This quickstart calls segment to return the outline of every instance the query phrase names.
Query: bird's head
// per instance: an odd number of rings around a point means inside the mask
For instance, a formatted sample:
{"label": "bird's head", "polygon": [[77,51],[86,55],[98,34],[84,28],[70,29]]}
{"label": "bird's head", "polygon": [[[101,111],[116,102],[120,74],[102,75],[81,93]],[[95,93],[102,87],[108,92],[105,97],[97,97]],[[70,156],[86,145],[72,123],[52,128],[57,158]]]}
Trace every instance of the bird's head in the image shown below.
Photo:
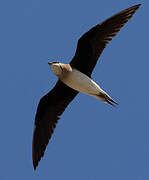
{"label": "bird's head", "polygon": [[49,64],[53,72],[58,76],[60,76],[62,73],[63,69],[61,65],[61,63],[57,62],[51,62],[47,63]]}

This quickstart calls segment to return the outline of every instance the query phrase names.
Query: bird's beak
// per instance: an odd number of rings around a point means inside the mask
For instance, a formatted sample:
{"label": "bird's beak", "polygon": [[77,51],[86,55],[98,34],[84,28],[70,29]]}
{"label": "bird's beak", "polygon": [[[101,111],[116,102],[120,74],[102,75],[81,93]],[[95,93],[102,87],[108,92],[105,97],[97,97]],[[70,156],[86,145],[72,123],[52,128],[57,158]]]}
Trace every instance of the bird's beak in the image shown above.
{"label": "bird's beak", "polygon": [[53,63],[51,62],[47,63],[51,66]]}

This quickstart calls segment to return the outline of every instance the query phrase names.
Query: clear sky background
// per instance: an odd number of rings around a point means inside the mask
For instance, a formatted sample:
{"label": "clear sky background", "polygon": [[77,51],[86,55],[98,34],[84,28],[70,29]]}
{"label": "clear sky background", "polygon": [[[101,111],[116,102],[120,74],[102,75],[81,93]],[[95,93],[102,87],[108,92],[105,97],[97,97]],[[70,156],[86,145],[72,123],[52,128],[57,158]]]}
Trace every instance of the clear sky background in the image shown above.
{"label": "clear sky background", "polygon": [[[26,0],[22,1],[18,0],[2,0],[0,3],[0,81],[1,85],[0,96],[0,115],[1,119],[0,132],[0,180],[8,180],[12,179],[31,180],[95,180],[149,180],[149,175],[149,95],[149,58],[148,54],[149,50],[148,46],[149,34],[149,1],[135,0],[77,0],[73,1],[69,0]],[[71,60],[75,52],[78,38],[92,27],[102,21],[114,14],[122,10],[138,3],[143,4],[133,17],[110,43],[104,51],[91,77],[119,103],[118,107],[114,108],[84,94],[79,94],[69,106],[61,117],[50,142],[46,150],[45,156],[41,161],[36,171],[33,170],[32,161],[32,140],[34,121],[37,105],[41,97],[51,89],[57,81],[57,77],[53,74],[48,64],[49,61],[60,61],[67,63]]]}

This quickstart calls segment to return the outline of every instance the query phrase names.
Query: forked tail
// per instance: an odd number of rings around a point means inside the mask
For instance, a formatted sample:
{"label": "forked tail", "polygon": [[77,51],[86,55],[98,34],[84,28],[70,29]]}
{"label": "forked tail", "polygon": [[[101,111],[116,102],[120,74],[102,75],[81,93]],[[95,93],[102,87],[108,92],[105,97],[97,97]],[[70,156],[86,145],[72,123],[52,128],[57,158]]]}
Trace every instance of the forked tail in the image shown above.
{"label": "forked tail", "polygon": [[100,93],[99,95],[95,95],[93,96],[100,100],[104,102],[105,103],[106,103],[115,107],[115,105],[118,105],[118,103],[112,99],[109,95],[104,92],[105,93]]}

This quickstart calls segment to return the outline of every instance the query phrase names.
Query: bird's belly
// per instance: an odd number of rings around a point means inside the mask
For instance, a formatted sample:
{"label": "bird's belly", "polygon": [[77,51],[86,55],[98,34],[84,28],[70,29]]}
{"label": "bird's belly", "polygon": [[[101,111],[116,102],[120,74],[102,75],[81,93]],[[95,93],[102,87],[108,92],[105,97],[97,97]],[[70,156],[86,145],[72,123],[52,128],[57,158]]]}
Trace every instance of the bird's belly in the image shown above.
{"label": "bird's belly", "polygon": [[90,78],[86,75],[75,69],[73,69],[71,73],[70,71],[63,79],[60,79],[68,86],[78,91],[89,95],[98,94],[100,92],[101,88]]}

